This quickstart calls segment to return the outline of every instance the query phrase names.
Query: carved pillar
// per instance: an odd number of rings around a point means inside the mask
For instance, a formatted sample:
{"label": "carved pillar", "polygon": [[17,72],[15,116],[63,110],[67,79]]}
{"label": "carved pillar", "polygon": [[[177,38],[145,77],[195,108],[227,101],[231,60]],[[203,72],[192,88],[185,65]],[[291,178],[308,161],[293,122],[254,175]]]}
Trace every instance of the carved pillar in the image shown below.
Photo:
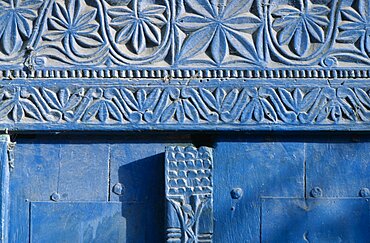
{"label": "carved pillar", "polygon": [[192,146],[186,147],[175,146],[166,148],[165,176],[166,186],[166,201],[167,209],[166,218],[167,224],[166,228],[167,238],[167,242],[212,242],[213,226],[213,189],[212,174],[213,166],[212,149],[206,147],[202,147],[198,149]]}

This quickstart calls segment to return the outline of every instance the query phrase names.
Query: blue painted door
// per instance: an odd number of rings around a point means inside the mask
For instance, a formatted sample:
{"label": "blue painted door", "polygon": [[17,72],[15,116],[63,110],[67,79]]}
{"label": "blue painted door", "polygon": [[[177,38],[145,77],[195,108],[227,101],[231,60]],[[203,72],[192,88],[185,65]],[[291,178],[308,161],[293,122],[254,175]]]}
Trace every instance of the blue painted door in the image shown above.
{"label": "blue painted door", "polygon": [[[137,136],[79,135],[15,136],[14,167],[10,169],[9,179],[10,185],[9,235],[9,242],[201,242],[370,242],[370,215],[369,192],[370,176],[369,155],[370,143],[367,136],[342,135],[305,137],[298,134],[272,135],[260,134],[229,136],[222,134],[210,134],[206,136],[174,134]],[[197,149],[188,145],[210,147]]]}
{"label": "blue painted door", "polygon": [[14,156],[16,165],[11,172],[10,189],[11,193],[9,241],[14,243],[23,242],[164,242],[164,183],[163,174],[165,140],[160,142],[148,139],[141,141],[126,139],[125,141],[112,139],[106,136],[46,136],[31,138],[18,137]]}
{"label": "blue painted door", "polygon": [[[369,242],[370,236],[370,208],[368,187],[370,183],[370,168],[369,157],[370,145],[368,137],[358,137],[351,135],[327,135],[309,136],[305,134],[285,134],[281,136],[250,137],[237,140],[233,139],[223,139],[217,142],[214,153],[214,186],[215,242]],[[233,200],[233,189],[243,189],[243,195]]]}

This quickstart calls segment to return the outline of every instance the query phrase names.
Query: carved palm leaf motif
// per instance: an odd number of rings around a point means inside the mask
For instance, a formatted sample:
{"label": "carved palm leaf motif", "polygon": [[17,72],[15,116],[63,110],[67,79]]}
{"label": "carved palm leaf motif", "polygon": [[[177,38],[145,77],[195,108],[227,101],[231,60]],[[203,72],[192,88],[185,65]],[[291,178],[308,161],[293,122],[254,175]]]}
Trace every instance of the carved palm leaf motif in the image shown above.
{"label": "carved palm leaf motif", "polygon": [[[270,40],[269,42],[271,57],[273,61],[289,64],[297,63],[307,65],[311,65],[318,62],[324,66],[329,65],[329,61],[323,61],[327,59],[325,55],[329,52],[332,45],[332,41],[337,28],[335,19],[339,14],[339,6],[337,1],[328,1],[324,3],[307,0],[302,0],[295,2],[285,1],[282,3],[275,1],[271,1],[272,5],[268,7],[269,25],[268,32]],[[331,61],[330,65],[336,64],[336,61]]]}
{"label": "carved palm leaf motif", "polygon": [[34,21],[37,17],[37,11],[40,7],[44,1],[38,0],[33,1],[25,0],[8,0],[6,1],[0,1],[0,61],[10,60],[9,57],[12,57],[20,51],[25,45],[31,36]]}
{"label": "carved palm leaf motif", "polygon": [[190,88],[185,86],[177,88],[149,87],[150,88],[118,87],[99,88],[91,87],[70,89],[66,87],[56,88],[36,87],[29,88],[14,87],[10,86],[1,90],[0,111],[0,117],[3,122],[38,123],[56,122],[60,124],[76,123],[81,125],[88,124],[136,124],[141,125],[152,124],[173,125],[177,124],[190,125],[206,125],[210,128],[214,125],[221,125],[294,124],[318,125],[323,124],[345,124],[368,123],[370,118],[370,90],[361,86],[346,86],[334,88],[328,87],[297,87],[292,89],[279,87],[240,87],[230,88],[226,87],[208,88],[204,87]]}
{"label": "carved palm leaf motif", "polygon": [[358,6],[348,7],[343,8],[341,11],[343,22],[339,26],[340,31],[338,37],[338,41],[341,42],[354,44],[356,46],[363,56],[368,57],[370,56],[370,2],[367,0],[358,0]]}
{"label": "carved palm leaf motif", "polygon": [[166,161],[165,165],[166,183],[167,216],[167,242],[200,242],[204,240],[211,243],[213,232],[213,214],[212,210],[213,202],[213,175],[212,177],[213,165],[212,151],[210,148],[202,147],[198,149],[190,146],[188,147],[170,147],[166,148]]}

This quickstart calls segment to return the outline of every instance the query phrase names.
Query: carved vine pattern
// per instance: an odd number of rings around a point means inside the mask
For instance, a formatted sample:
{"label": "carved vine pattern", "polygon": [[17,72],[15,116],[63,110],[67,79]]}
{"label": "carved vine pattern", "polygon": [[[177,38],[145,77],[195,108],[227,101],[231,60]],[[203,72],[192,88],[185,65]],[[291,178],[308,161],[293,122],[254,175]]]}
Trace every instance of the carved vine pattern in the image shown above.
{"label": "carved vine pattern", "polygon": [[126,66],[162,68],[166,67],[183,68],[191,67],[218,68],[241,67],[276,67],[290,65],[297,65],[333,67],[346,63],[369,65],[370,61],[370,19],[369,0],[359,0],[350,4],[335,0],[322,1],[308,0],[292,1],[286,0],[184,0],[179,1],[167,0],[129,0],[123,1],[101,0],[88,1],[82,0],[48,0],[44,1],[16,0],[0,0],[0,62],[4,65],[13,67],[23,63],[28,67],[35,68],[68,66],[81,67]]}
{"label": "carved vine pattern", "polygon": [[234,88],[173,87],[161,88],[118,87],[98,88],[68,88],[52,89],[44,87],[10,87],[2,88],[0,95],[0,119],[4,122],[60,123],[127,124],[294,124],[335,124],[368,123],[370,119],[370,92],[368,88],[342,86],[337,88],[328,87],[314,88],[303,87],[287,88],[248,87]]}

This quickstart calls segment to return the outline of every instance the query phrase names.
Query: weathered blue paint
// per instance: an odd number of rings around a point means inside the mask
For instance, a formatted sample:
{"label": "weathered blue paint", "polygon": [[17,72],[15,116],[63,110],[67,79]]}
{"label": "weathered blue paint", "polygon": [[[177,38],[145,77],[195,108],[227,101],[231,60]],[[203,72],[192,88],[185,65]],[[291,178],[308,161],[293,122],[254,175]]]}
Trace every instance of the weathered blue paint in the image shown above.
{"label": "weathered blue paint", "polygon": [[326,199],[302,199],[272,198],[272,199],[262,199],[262,242],[368,242],[370,238],[370,207],[368,199],[359,199],[350,198],[342,199],[338,198]]}
{"label": "weathered blue paint", "polygon": [[[306,155],[307,189],[307,194],[312,187],[319,186],[322,190],[323,197],[358,197],[361,189],[369,187],[370,183],[370,165],[369,161],[370,149],[370,143],[368,138],[364,139],[358,139],[334,142],[323,139],[323,141],[310,143],[306,145],[307,157]],[[309,197],[308,193],[306,196]]]}
{"label": "weathered blue paint", "polygon": [[148,241],[147,236],[145,233],[145,227],[139,223],[146,220],[145,211],[143,205],[137,204],[130,204],[93,202],[63,202],[59,203],[45,202],[32,202],[30,211],[31,219],[30,231],[31,237],[31,242],[41,242],[45,243],[50,242],[79,242],[83,243],[94,242],[133,242],[137,241],[142,242]]}
{"label": "weathered blue paint", "polygon": [[10,195],[9,189],[10,171],[10,163],[8,153],[8,147],[11,146],[10,139],[8,135],[0,135],[0,181],[1,185],[0,190],[0,242],[8,242],[9,215]]}
{"label": "weathered blue paint", "polygon": [[[184,242],[196,239],[208,242],[266,242],[329,241],[368,242],[370,179],[369,153],[370,109],[370,71],[369,0],[224,0],[34,0],[0,0],[0,129],[11,134],[17,143],[13,157],[5,134],[0,138],[1,242]],[[345,213],[359,216],[339,224],[330,222],[344,218]],[[292,232],[285,234],[285,225],[292,225]]]}
{"label": "weathered blue paint", "polygon": [[[29,80],[17,79],[3,82],[0,94],[5,98],[0,116],[0,128],[25,131],[47,130],[52,131],[70,130],[79,131],[91,130],[116,131],[154,130],[159,131],[201,131],[206,130],[210,131],[293,130],[303,131],[307,130],[342,131],[369,131],[370,100],[368,90],[370,83],[368,78],[350,79],[333,78],[329,80],[317,78],[277,79],[255,78],[172,78],[167,81],[152,78],[140,79],[115,78],[91,80],[79,79],[45,79]],[[16,114],[19,105],[23,110]],[[61,107],[60,102],[64,102],[66,107]]]}
{"label": "weathered blue paint", "polygon": [[[219,242],[258,242],[260,239],[260,215],[261,197],[265,196],[288,197],[298,198],[304,196],[304,143],[277,140],[249,138],[251,139],[221,141],[217,142],[214,153],[214,183],[215,239]],[[230,193],[234,188],[241,188],[244,193],[240,199],[233,199]]]}
{"label": "weathered blue paint", "polygon": [[196,148],[192,146],[183,147],[179,146],[166,147],[165,170],[165,179],[166,183],[165,187],[166,197],[166,242],[212,242],[213,234],[213,162],[212,149],[205,147]]}

